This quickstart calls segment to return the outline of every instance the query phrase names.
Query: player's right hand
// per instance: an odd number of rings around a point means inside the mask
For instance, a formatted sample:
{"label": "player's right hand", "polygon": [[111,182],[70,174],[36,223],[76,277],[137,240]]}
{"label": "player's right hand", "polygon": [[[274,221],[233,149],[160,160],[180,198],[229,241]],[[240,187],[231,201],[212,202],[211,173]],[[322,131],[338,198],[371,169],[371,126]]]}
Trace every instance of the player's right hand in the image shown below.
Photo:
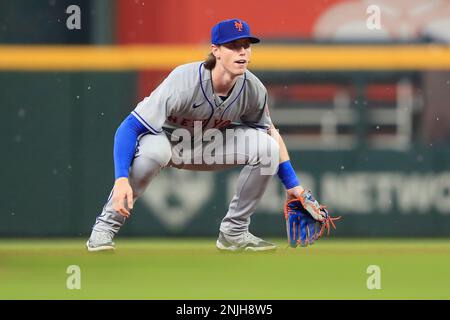
{"label": "player's right hand", "polygon": [[113,194],[112,198],[114,210],[123,216],[127,218],[130,216],[130,211],[133,207],[133,192],[128,180],[128,178],[122,177],[123,178],[118,178],[115,182]]}

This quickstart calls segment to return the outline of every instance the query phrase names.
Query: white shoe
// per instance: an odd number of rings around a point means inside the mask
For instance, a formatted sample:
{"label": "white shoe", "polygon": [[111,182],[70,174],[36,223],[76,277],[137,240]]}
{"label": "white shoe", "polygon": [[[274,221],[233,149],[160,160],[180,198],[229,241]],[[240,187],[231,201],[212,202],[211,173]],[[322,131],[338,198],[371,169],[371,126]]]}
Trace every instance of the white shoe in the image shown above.
{"label": "white shoe", "polygon": [[237,252],[238,251],[255,251],[253,252],[262,251],[271,251],[276,250],[276,245],[272,243],[266,241],[255,236],[249,232],[246,232],[238,236],[230,236],[220,232],[216,243],[216,247],[220,250],[225,251]]}
{"label": "white shoe", "polygon": [[115,245],[113,241],[112,242],[113,236],[108,232],[99,232],[93,231],[90,238],[89,239],[86,243],[87,250],[90,252],[107,251],[111,251],[115,250]]}

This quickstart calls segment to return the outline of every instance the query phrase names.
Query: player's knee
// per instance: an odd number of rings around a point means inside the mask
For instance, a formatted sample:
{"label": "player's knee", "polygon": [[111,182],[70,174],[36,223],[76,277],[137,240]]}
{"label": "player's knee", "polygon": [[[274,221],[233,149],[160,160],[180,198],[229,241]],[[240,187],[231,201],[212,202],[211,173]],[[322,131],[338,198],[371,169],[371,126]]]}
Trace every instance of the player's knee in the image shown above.
{"label": "player's knee", "polygon": [[156,161],[161,167],[165,167],[169,162],[172,156],[170,143],[165,135],[161,134],[162,135],[147,135],[141,138],[139,142],[138,151],[139,156],[145,159]]}
{"label": "player's knee", "polygon": [[277,165],[279,161],[279,149],[280,151],[279,144],[271,136],[263,132],[258,132],[258,136],[257,143],[252,146],[249,159],[250,164],[256,164],[260,163],[264,165],[270,165],[272,164]]}
{"label": "player's knee", "polygon": [[262,149],[262,151],[259,155],[260,158],[263,163],[267,165],[274,165],[278,166],[280,154],[280,148],[278,142],[270,136],[271,135],[266,134],[266,142]]}

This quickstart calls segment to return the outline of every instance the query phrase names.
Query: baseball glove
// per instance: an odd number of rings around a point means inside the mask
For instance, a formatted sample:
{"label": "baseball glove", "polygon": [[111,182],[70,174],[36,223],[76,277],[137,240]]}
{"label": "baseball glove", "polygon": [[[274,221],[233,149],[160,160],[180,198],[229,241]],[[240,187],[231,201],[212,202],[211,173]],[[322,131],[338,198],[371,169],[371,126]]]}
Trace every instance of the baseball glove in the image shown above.
{"label": "baseball glove", "polygon": [[334,221],[338,220],[342,217],[331,217],[326,209],[326,207],[319,204],[313,197],[310,191],[304,191],[299,198],[286,201],[284,208],[284,213],[286,221],[287,234],[289,245],[294,248],[299,245],[305,247],[312,244],[317,240],[327,231],[328,236],[331,228],[336,229]]}

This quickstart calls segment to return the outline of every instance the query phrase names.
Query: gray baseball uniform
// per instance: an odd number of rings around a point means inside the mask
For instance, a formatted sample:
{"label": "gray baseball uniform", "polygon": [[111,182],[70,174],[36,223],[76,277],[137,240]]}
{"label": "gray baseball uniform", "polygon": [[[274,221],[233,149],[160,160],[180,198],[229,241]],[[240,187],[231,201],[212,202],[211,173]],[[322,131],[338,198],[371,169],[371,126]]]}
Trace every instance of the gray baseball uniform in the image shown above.
{"label": "gray baseball uniform", "polygon": [[[136,200],[155,176],[165,167],[193,170],[215,170],[240,164],[244,165],[238,178],[236,192],[230,204],[229,209],[220,226],[221,231],[230,235],[237,235],[248,230],[251,218],[275,169],[268,174],[263,172],[267,162],[262,161],[264,155],[272,167],[278,167],[278,143],[266,133],[271,125],[267,104],[267,91],[258,78],[249,71],[239,77],[227,98],[217,96],[213,90],[210,70],[205,69],[202,62],[198,62],[178,66],[169,75],[150,95],[140,102],[132,113],[151,133],[139,137],[134,160],[130,168],[129,180]],[[113,210],[112,202],[110,197],[92,230],[117,233],[126,219]],[[186,154],[186,144],[182,148],[184,152],[180,152],[179,133],[190,133],[194,138],[199,129],[206,135],[206,132],[223,132],[223,139],[211,139],[197,144],[190,142],[191,152]],[[214,159],[223,161],[205,161],[204,152],[194,152],[199,147],[204,151],[215,142]]]}

